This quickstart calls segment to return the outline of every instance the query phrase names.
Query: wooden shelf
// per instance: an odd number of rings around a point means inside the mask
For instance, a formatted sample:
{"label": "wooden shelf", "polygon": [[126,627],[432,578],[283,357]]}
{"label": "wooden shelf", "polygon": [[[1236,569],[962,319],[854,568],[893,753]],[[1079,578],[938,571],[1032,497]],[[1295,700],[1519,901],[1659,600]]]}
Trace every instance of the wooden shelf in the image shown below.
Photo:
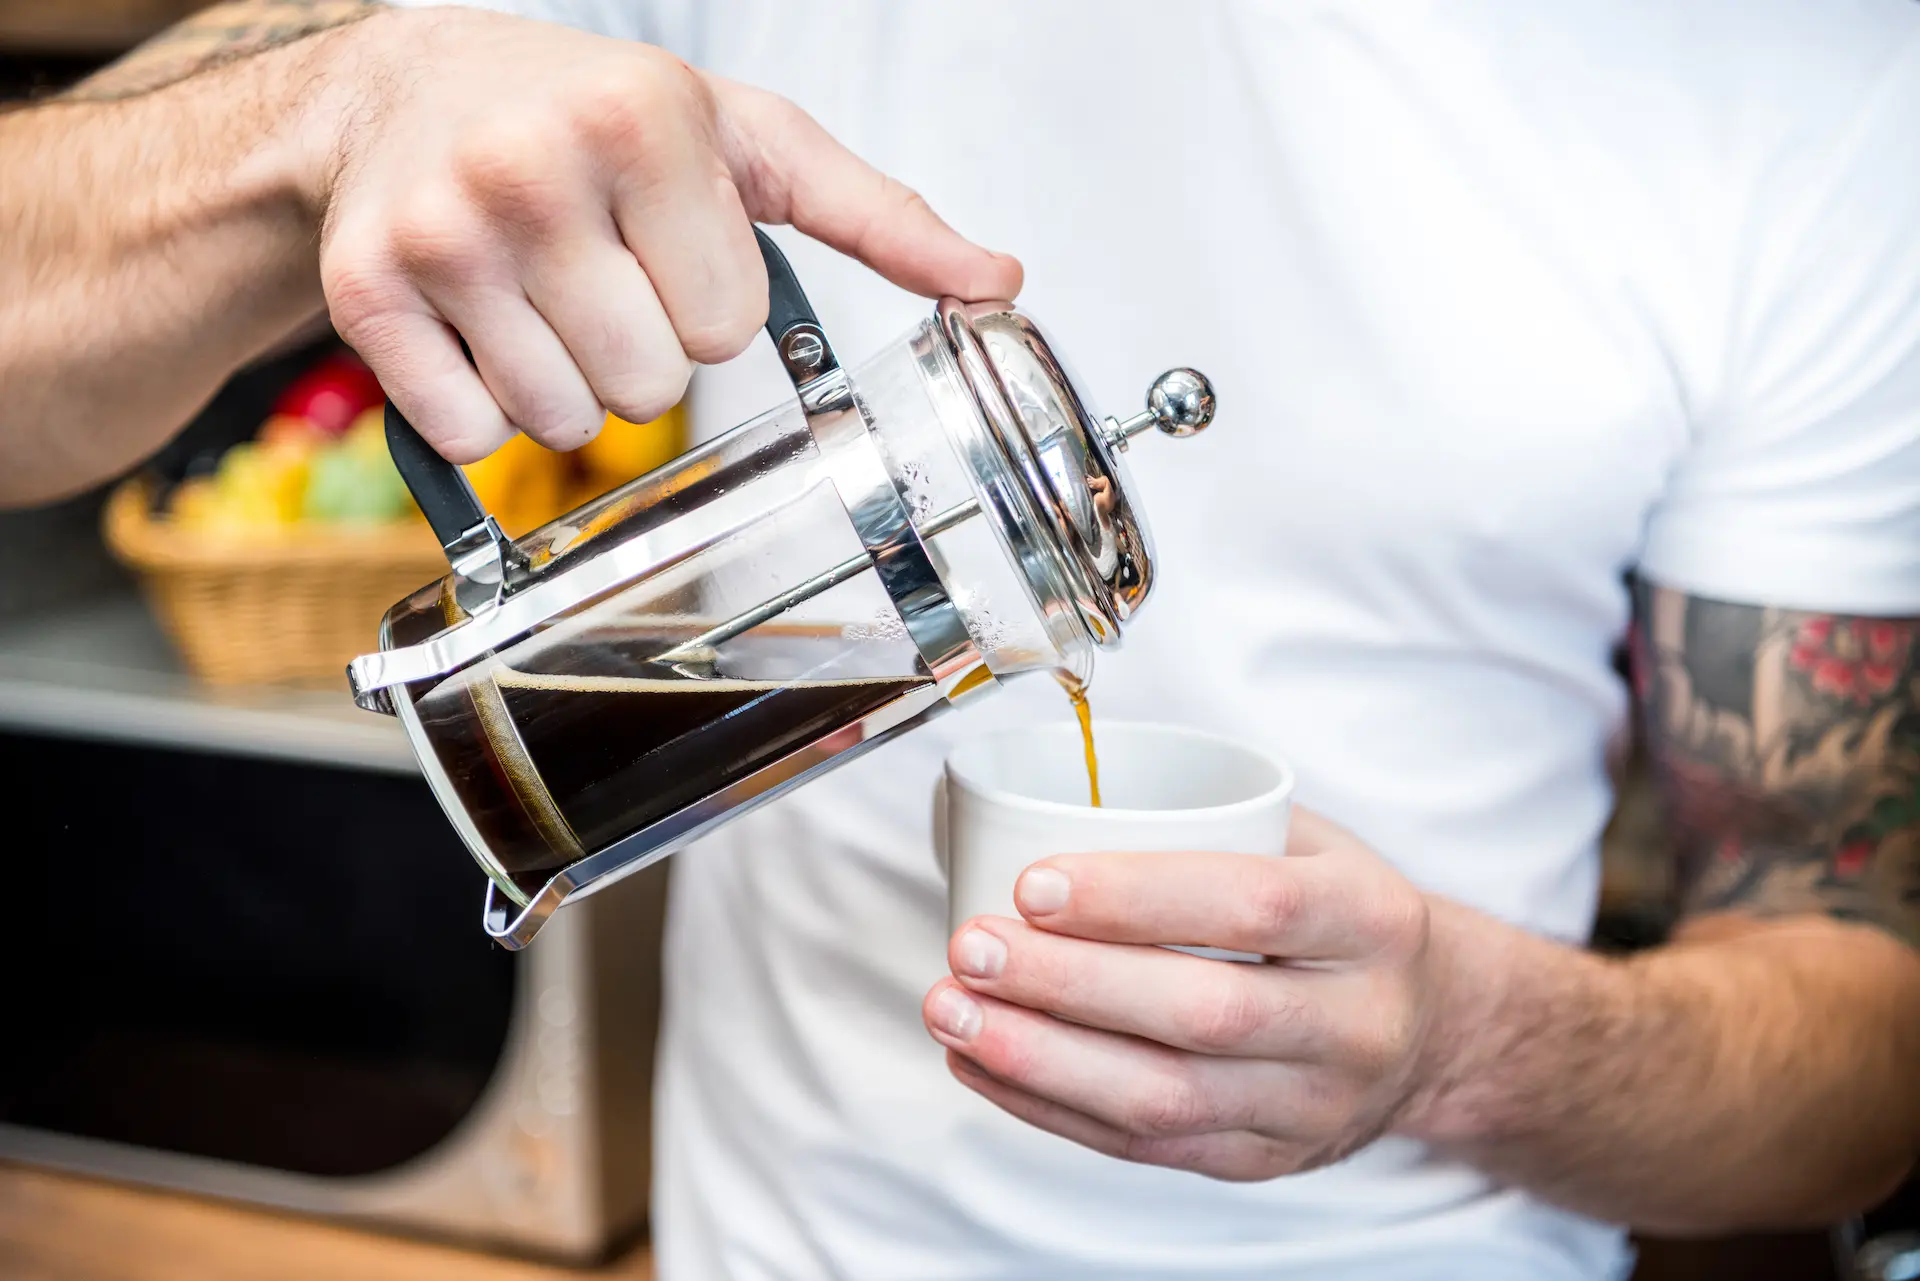
{"label": "wooden shelf", "polygon": [[590,1276],[616,1281],[653,1281],[650,1251],[640,1246],[604,1269],[580,1270],[485,1255],[455,1247],[370,1233],[341,1226],[0,1164],[0,1275],[11,1281],[398,1281],[579,1281]]}

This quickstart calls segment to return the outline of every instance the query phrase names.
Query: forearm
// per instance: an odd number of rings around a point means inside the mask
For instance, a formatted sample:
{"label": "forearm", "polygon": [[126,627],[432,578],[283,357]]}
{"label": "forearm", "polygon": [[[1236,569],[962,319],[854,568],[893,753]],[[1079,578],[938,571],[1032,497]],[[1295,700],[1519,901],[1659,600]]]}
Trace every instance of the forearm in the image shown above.
{"label": "forearm", "polygon": [[1436,1080],[1414,1103],[1400,1128],[1505,1180],[1594,1216],[1671,1234],[1833,1221],[1890,1190],[1920,1151],[1920,954],[1879,930],[1809,916],[1761,923],[1730,916],[1704,919],[1674,944],[1624,960],[1608,959],[1541,940],[1449,903],[1435,903],[1434,943],[1444,961],[1445,991],[1431,1041]]}
{"label": "forearm", "polygon": [[[276,345],[324,310],[315,255],[318,204],[314,178],[326,162],[326,130],[317,119],[352,52],[333,31],[223,26],[216,24],[182,31],[200,38],[137,55],[65,98],[0,116],[0,225],[0,405],[0,506],[44,500],[105,480],[149,453],[180,427],[234,369]],[[334,5],[325,12],[344,22],[360,5]],[[227,6],[257,16],[261,5]]]}

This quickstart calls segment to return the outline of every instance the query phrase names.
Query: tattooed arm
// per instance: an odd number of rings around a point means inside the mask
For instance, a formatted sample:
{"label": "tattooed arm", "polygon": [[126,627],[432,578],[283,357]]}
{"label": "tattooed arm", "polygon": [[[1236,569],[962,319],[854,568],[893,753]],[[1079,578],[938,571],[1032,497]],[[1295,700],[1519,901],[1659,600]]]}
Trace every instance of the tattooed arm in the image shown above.
{"label": "tattooed arm", "polygon": [[1700,931],[1704,920],[1722,912],[1758,919],[1812,914],[1871,924],[1920,948],[1920,671],[1919,620],[1855,618],[1728,604],[1645,586],[1639,591],[1638,655],[1651,758],[1664,796],[1687,920],[1680,937]]}
{"label": "tattooed arm", "polygon": [[239,366],[327,313],[430,442],[461,462],[484,456],[518,428],[559,449],[589,440],[610,410],[644,422],[680,398],[693,361],[722,361],[744,348],[766,316],[766,278],[748,219],[792,224],[922,294],[1009,298],[1019,289],[1019,264],[966,243],[910,192],[844,151],[789,102],[694,71],[660,50],[503,15],[462,9],[395,10],[360,0],[229,0],[187,21],[63,97],[0,116],[0,505],[43,500],[109,478],[157,447]]}
{"label": "tattooed arm", "polygon": [[369,16],[379,0],[228,0],[200,10],[60,96],[67,102],[108,102],[128,100],[175,84],[195,75]]}
{"label": "tattooed arm", "polygon": [[1869,1191],[1920,1157],[1920,619],[1852,617],[1718,602],[1643,583],[1637,591],[1636,673],[1654,774],[1664,800],[1683,913],[1668,956],[1649,958],[1648,967],[1707,971],[1717,965],[1729,1036],[1721,1061],[1737,1068],[1757,1134],[1777,1141],[1754,1153],[1812,1193],[1826,1186]]}
{"label": "tattooed arm", "polygon": [[1579,1210],[1672,1234],[1835,1221],[1885,1196],[1920,1155],[1920,639],[1920,620],[1851,618],[1720,603],[1646,585],[1638,591],[1633,664],[1685,895],[1685,914],[1670,943],[1620,961],[1496,930],[1442,906],[1434,933],[1455,969],[1441,1076],[1411,1112],[1405,1128]]}

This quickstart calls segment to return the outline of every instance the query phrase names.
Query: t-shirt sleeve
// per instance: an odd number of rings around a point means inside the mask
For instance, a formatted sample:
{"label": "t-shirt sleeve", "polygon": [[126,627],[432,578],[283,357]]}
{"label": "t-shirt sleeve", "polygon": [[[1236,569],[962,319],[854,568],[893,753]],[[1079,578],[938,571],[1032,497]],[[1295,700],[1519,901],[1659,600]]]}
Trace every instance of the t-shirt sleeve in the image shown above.
{"label": "t-shirt sleeve", "polygon": [[1689,443],[1649,521],[1640,569],[1653,581],[1694,594],[1733,602],[1866,615],[1920,615],[1920,38],[1888,51],[1873,80],[1862,84],[1848,115],[1783,158],[1747,229],[1752,241],[1729,322],[1734,336],[1723,396],[1700,412]]}

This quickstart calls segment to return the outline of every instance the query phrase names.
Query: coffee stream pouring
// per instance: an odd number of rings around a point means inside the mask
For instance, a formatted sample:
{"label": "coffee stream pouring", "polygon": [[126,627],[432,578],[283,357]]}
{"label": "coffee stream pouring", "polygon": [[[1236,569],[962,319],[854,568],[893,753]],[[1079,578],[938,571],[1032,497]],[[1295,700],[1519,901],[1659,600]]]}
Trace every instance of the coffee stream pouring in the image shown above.
{"label": "coffee stream pouring", "polygon": [[1035,323],[1008,303],[939,302],[933,317],[853,371],[842,367],[782,253],[757,231],[770,280],[769,333],[798,397],[515,541],[482,508],[461,471],[435,454],[391,405],[386,428],[394,460],[444,549],[452,572],[392,607],[381,625],[378,649],[348,666],[357,703],[399,717],[436,797],[490,879],[483,924],[507,948],[524,947],[555,908],[651,863],[721,823],[1021,672],[1060,671],[1085,684],[1097,649],[1111,647],[1153,586],[1153,550],[1120,456],[1143,430],[1192,436],[1213,418],[1213,390],[1198,372],[1175,368],[1154,381],[1145,411],[1123,421],[1096,417]]}

